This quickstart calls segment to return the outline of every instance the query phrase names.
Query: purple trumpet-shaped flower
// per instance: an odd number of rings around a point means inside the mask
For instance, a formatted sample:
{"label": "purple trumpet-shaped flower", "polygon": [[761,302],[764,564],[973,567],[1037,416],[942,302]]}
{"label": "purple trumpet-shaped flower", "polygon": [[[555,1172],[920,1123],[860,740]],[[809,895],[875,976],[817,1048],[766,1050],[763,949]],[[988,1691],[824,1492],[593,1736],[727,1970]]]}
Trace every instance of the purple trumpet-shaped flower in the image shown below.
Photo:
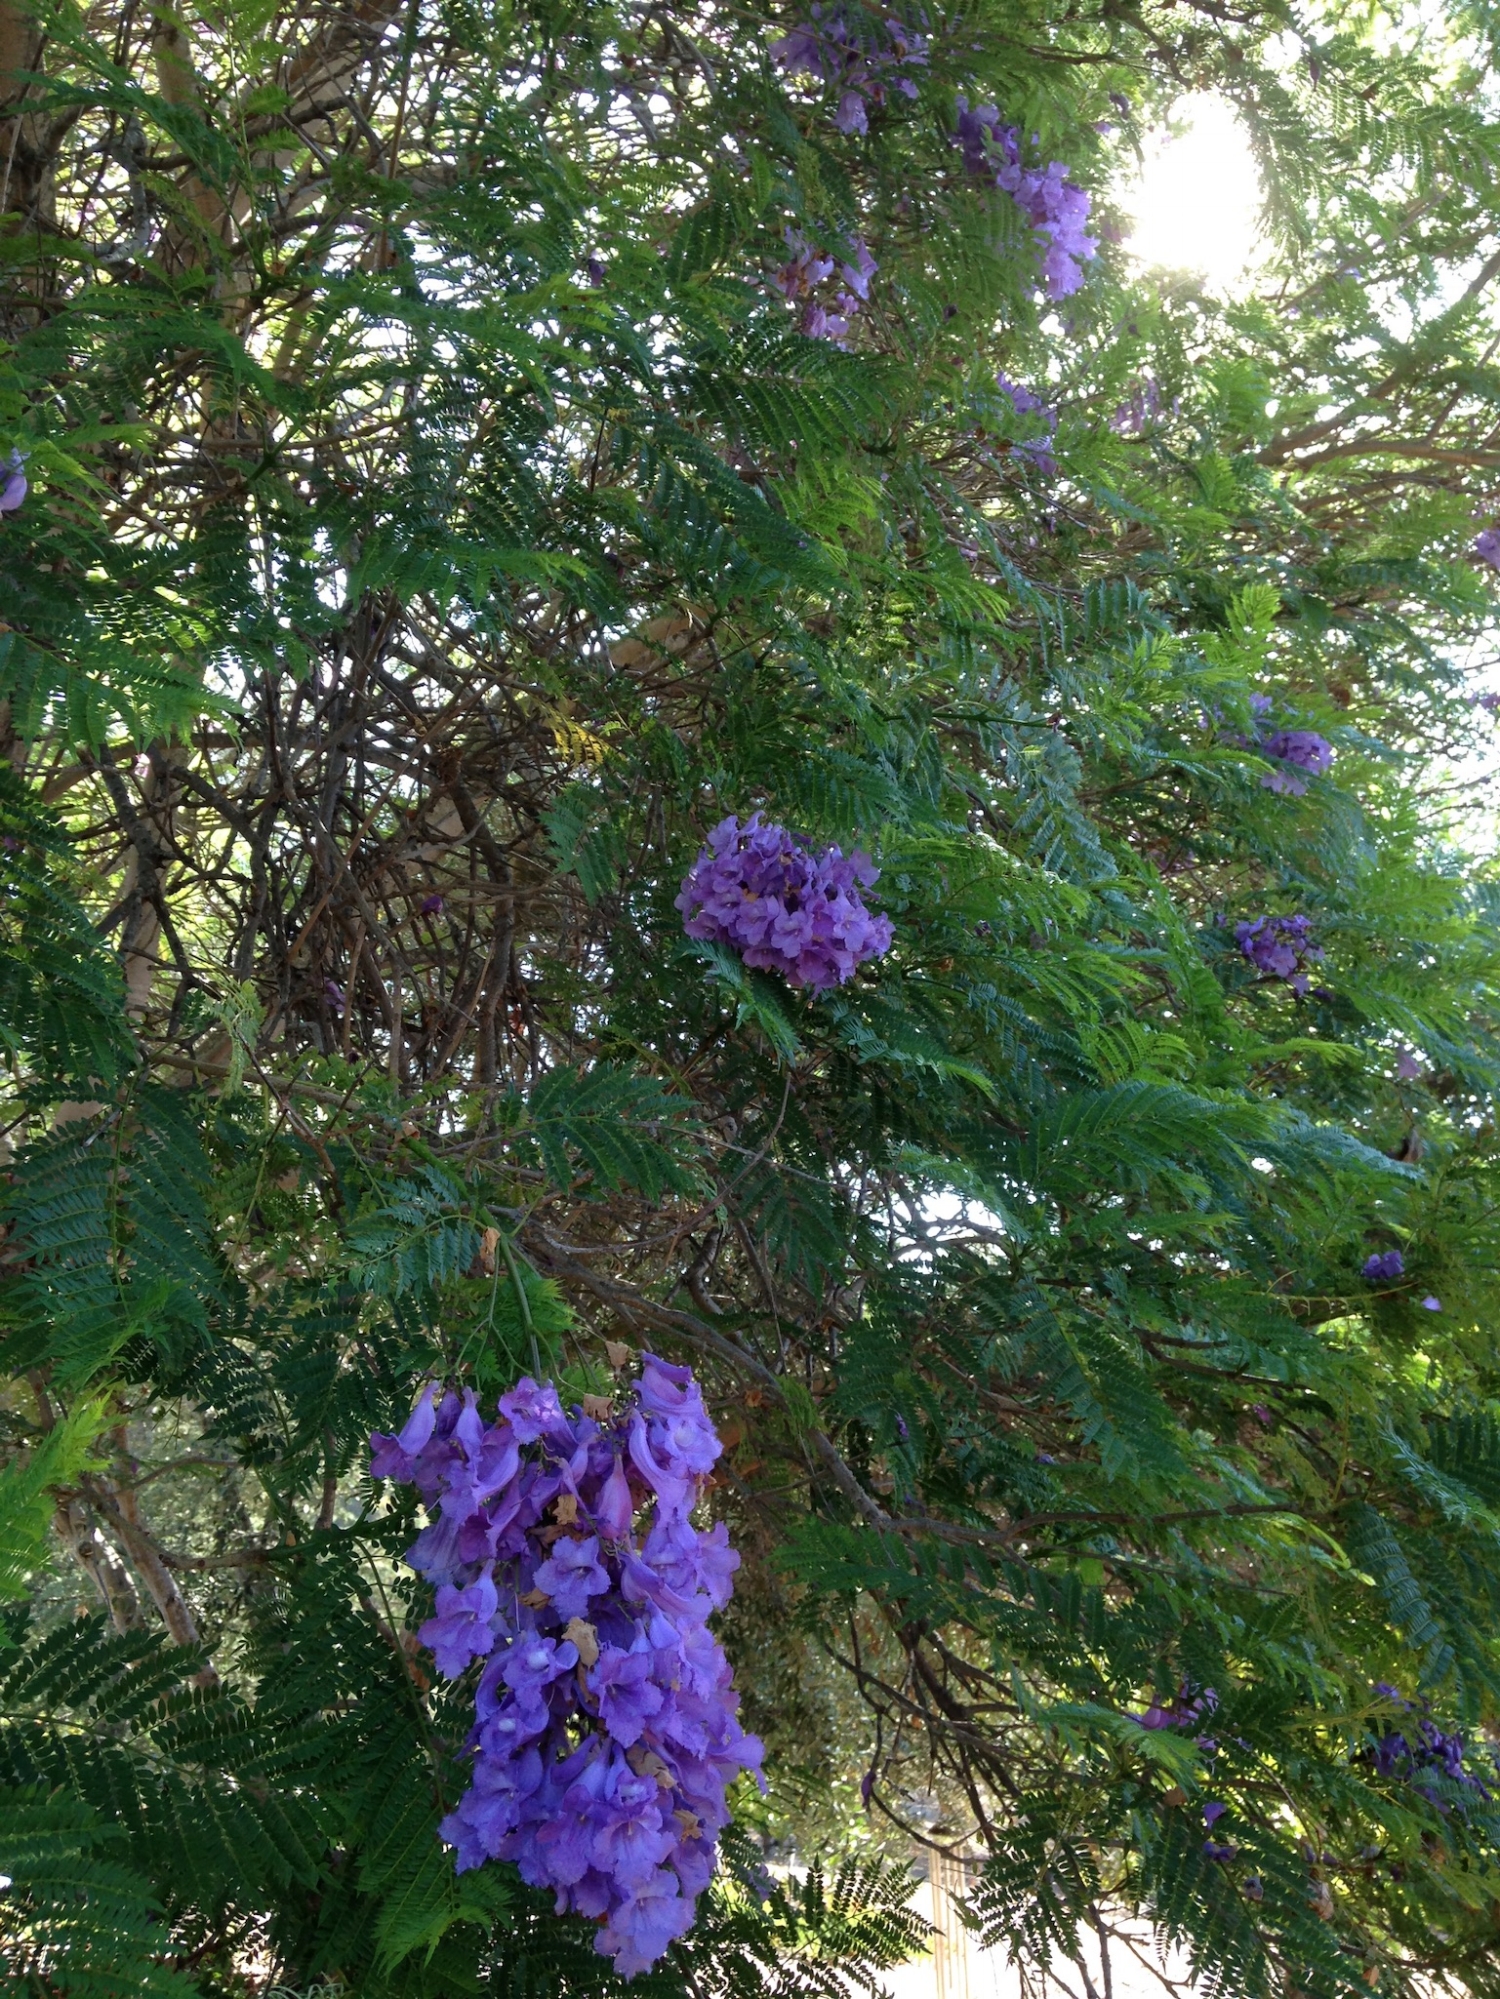
{"label": "purple trumpet-shaped flower", "polygon": [[471,1586],[461,1590],[445,1583],[436,1592],[436,1616],[419,1627],[419,1640],[432,1651],[440,1672],[447,1678],[457,1678],[473,1658],[486,1656],[495,1646],[495,1634],[491,1626],[498,1607],[498,1595],[490,1575],[483,1572]]}
{"label": "purple trumpet-shaped flower", "polygon": [[589,1598],[607,1591],[611,1579],[598,1560],[599,1544],[597,1538],[591,1537],[585,1540],[560,1539],[555,1544],[550,1558],[535,1570],[535,1587],[549,1595],[559,1615],[569,1618],[586,1614]]}
{"label": "purple trumpet-shaped flower", "polygon": [[676,899],[688,936],[728,944],[752,967],[780,972],[790,984],[822,991],[849,980],[861,964],[888,951],[893,935],[889,918],[869,912],[860,893],[879,877],[864,854],[857,851],[846,858],[836,845],[816,853],[809,843],[780,826],[763,823],[758,811],[742,824],[733,816],[715,826]]}
{"label": "purple trumpet-shaped flower", "polygon": [[651,1718],[660,1712],[665,1696],[654,1676],[655,1659],[648,1645],[626,1651],[611,1645],[603,1649],[589,1675],[590,1689],[598,1699],[600,1717],[614,1740],[627,1748],[638,1742]]}
{"label": "purple trumpet-shaped flower", "polygon": [[0,516],[17,511],[27,496],[29,485],[24,469],[28,454],[14,448],[5,459],[0,461]]}
{"label": "purple trumpet-shaped flower", "polygon": [[559,1909],[597,1922],[596,1946],[627,1977],[649,1967],[688,1925],[713,1869],[715,1840],[728,1819],[725,1789],[743,1771],[758,1772],[761,1745],[741,1731],[729,1665],[705,1619],[727,1600],[738,1561],[722,1524],[702,1529],[691,1518],[720,1444],[691,1371],[645,1355],[640,1383],[613,1408],[564,1411],[552,1384],[525,1380],[501,1400],[498,1421],[486,1424],[473,1394],[424,1388],[400,1433],[373,1439],[375,1473],[413,1482],[434,1515],[407,1558],[437,1585],[436,1614],[419,1633],[448,1677],[482,1658],[471,1738],[472,1784],[439,1828],[461,1871],[498,1859],[513,1864],[528,1883],[552,1889]]}
{"label": "purple trumpet-shaped flower", "polygon": [[1500,569],[1500,528],[1492,527],[1481,532],[1476,538],[1473,545],[1474,553],[1495,568]]}

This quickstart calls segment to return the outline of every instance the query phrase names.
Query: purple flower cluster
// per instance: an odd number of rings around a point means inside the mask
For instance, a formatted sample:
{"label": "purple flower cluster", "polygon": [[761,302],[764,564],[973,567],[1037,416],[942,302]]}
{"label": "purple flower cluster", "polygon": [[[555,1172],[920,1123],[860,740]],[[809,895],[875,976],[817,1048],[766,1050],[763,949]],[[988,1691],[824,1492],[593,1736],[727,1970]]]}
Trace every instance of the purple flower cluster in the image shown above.
{"label": "purple flower cluster", "polygon": [[[788,261],[772,273],[770,282],[788,301],[804,303],[801,331],[812,338],[827,338],[842,346],[849,335],[850,322],[869,298],[870,282],[880,268],[861,237],[851,238],[853,259],[841,261],[812,244],[801,232],[788,225],[783,233],[790,255]],[[840,286],[830,299],[814,296],[820,287],[831,281]]]}
{"label": "purple flower cluster", "polygon": [[1274,705],[1270,695],[1252,694],[1248,703],[1257,726],[1254,736],[1240,736],[1235,739],[1242,747],[1253,750],[1280,767],[1262,776],[1261,786],[1282,795],[1305,796],[1307,789],[1306,776],[1321,776],[1331,768],[1335,755],[1334,747],[1320,734],[1311,730],[1292,728],[1271,728],[1265,725]]}
{"label": "purple flower cluster", "polygon": [[1008,399],[1017,419],[1035,417],[1042,428],[1040,433],[1013,443],[1013,454],[1029,461],[1045,477],[1055,476],[1057,469],[1053,446],[1057,423],[1056,411],[1042,399],[1023,386],[1012,382],[1001,373],[996,379],[997,390]]}
{"label": "purple flower cluster", "polygon": [[1366,1280],[1372,1282],[1384,1282],[1399,1279],[1404,1276],[1404,1256],[1398,1248],[1373,1254],[1363,1264],[1361,1274]]}
{"label": "purple flower cluster", "polygon": [[1183,1680],[1174,1699],[1164,1702],[1154,1697],[1144,1713],[1136,1717],[1142,1727],[1153,1730],[1193,1725],[1218,1708],[1219,1698],[1215,1689],[1210,1686],[1195,1694],[1189,1682]]}
{"label": "purple flower cluster", "polygon": [[1280,763],[1281,768],[1265,775],[1261,781],[1265,788],[1284,795],[1303,796],[1308,787],[1302,772],[1315,776],[1324,775],[1332,765],[1335,753],[1329,742],[1314,730],[1276,730],[1258,745],[1261,755]]}
{"label": "purple flower cluster", "polygon": [[1084,233],[1090,209],[1090,196],[1067,177],[1067,169],[1055,160],[1044,168],[1023,165],[1019,128],[1003,125],[995,105],[972,108],[960,97],[954,142],[960,149],[969,174],[986,178],[1012,196],[1044,243],[1041,270],[1049,299],[1061,300],[1079,289],[1083,281],[1081,264],[1095,257],[1098,242]]}
{"label": "purple flower cluster", "polygon": [[[1134,382],[1128,401],[1118,406],[1110,421],[1111,429],[1122,436],[1140,436],[1160,417],[1166,407],[1158,385],[1151,377],[1143,377]],[[1173,415],[1180,411],[1180,398],[1174,398],[1170,408]]]}
{"label": "purple flower cluster", "polygon": [[1243,955],[1263,974],[1283,978],[1300,997],[1308,991],[1309,979],[1303,968],[1307,963],[1321,961],[1325,955],[1323,949],[1311,942],[1311,919],[1300,913],[1285,917],[1262,917],[1237,923],[1234,937]]}
{"label": "purple flower cluster", "polygon": [[926,64],[928,57],[927,39],[890,17],[880,24],[854,26],[841,8],[812,5],[809,21],[795,26],[770,47],[771,60],[790,76],[809,75],[839,92],[834,121],[839,131],[849,136],[868,132],[868,107],[884,105],[890,88],[913,100],[919,95],[915,79],[901,71]]}
{"label": "purple flower cluster", "polygon": [[[1487,1803],[1493,1795],[1487,1784],[1465,1767],[1466,1743],[1461,1731],[1445,1732],[1424,1712],[1417,1724],[1401,1731],[1384,1724],[1371,1750],[1365,1753],[1379,1775],[1407,1780],[1441,1810],[1448,1809],[1431,1792],[1432,1779],[1439,1776],[1475,1792]],[[1395,1687],[1380,1681],[1373,1692],[1411,1713],[1415,1704],[1402,1698]]]}
{"label": "purple flower cluster", "polygon": [[846,982],[862,963],[889,950],[893,935],[890,919],[867,910],[860,891],[878,880],[878,872],[860,850],[846,857],[836,845],[815,853],[809,842],[776,824],[763,824],[758,811],[742,824],[732,815],[715,826],[675,900],[688,937],[730,944],[750,967],[781,972],[791,985],[821,991]]}
{"label": "purple flower cluster", "polygon": [[17,511],[25,500],[29,488],[24,469],[28,455],[14,448],[0,464],[0,512],[0,516]]}
{"label": "purple flower cluster", "polygon": [[740,1729],[728,1662],[705,1620],[728,1600],[738,1562],[722,1523],[704,1531],[691,1522],[702,1483],[722,1449],[691,1371],[645,1354],[639,1382],[623,1407],[601,1399],[565,1413],[552,1384],[525,1379],[499,1401],[499,1421],[485,1425],[473,1395],[428,1385],[398,1436],[373,1436],[372,1475],[413,1483],[433,1516],[406,1556],[411,1566],[436,1586],[436,1614],[418,1634],[447,1678],[484,1659],[475,1697],[473,1784],[439,1828],[463,1872],[493,1858],[512,1861],[529,1884],[555,1891],[557,1913],[576,1912],[600,1924],[594,1947],[628,1977],[651,1966],[688,1927],[713,1870],[728,1782],[760,1764],[761,1744]]}
{"label": "purple flower cluster", "polygon": [[1473,545],[1474,553],[1495,568],[1500,569],[1500,528],[1493,527],[1480,532]]}

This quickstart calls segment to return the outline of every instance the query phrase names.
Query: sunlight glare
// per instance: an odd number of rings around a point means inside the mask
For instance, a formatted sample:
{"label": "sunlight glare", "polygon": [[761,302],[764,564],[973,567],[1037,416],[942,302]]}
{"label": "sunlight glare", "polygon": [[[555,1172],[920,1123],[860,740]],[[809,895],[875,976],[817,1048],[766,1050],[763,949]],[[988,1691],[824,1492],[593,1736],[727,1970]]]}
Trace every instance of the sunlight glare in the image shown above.
{"label": "sunlight glare", "polygon": [[1257,245],[1262,188],[1250,144],[1231,104],[1212,94],[1194,94],[1179,100],[1172,110],[1178,137],[1163,131],[1147,143],[1143,168],[1133,187],[1122,190],[1122,206],[1136,221],[1125,245],[1141,264],[1200,274],[1208,290],[1221,294],[1236,290],[1251,265]]}

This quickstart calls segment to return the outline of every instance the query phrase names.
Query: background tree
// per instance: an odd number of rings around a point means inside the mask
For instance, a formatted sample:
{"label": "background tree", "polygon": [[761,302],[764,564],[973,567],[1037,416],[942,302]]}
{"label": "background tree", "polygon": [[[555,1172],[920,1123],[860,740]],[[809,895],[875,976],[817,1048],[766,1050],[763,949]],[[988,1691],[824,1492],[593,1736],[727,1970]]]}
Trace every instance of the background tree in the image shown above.
{"label": "background tree", "polygon": [[[428,1608],[398,1565],[413,1518],[365,1477],[367,1442],[435,1371],[495,1394],[527,1369],[598,1390],[608,1336],[694,1362],[730,1443],[716,1495],[747,1563],[725,1633],[774,1781],[748,1832],[815,1850],[860,1828],[988,1854],[974,1918],[1033,1964],[1143,1910],[1217,1987],[1258,1994],[1496,1986],[1500,1816],[1486,1728],[1500,1722],[1496,894],[1458,767],[1488,753],[1491,512],[1499,507],[1495,24],[1490,12],[974,3],[793,13],[617,4],[15,8],[0,4],[3,675],[0,991],[7,1120],[0,1674],[0,1935],[19,1990],[241,1993],[271,1981],[373,1994],[603,1990],[587,1929],[555,1921],[498,1865],[456,1879],[434,1828],[462,1781],[463,1699],[433,1688],[413,1634]],[[845,985],[816,993],[686,936],[674,898],[711,826],[753,812],[876,859],[894,946]],[[1108,189],[1184,89],[1222,92],[1258,146],[1275,238],[1255,293],[1228,304],[1132,270]],[[843,1990],[910,1947],[902,1881],[875,1862],[769,1889],[747,1835],[695,1933],[637,1991]]]}

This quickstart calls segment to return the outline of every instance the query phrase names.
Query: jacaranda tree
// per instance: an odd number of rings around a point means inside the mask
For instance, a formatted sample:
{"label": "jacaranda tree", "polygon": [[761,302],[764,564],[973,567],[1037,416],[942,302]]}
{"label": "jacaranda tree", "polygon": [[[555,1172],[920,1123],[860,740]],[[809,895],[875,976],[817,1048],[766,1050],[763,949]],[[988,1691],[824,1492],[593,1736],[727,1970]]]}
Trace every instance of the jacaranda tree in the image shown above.
{"label": "jacaranda tree", "polygon": [[[1223,1994],[1500,1992],[1500,1023],[1500,891],[1484,809],[1497,699],[1486,690],[1500,540],[1500,16],[1471,0],[1412,11],[1323,0],[774,0],[352,0],[347,7],[0,0],[0,1037],[4,1043],[0,1442],[0,1972],[25,1994],[332,1995],[850,1993],[921,1944],[907,1901],[911,1841],[983,1857],[969,1919],[1034,1968],[1144,1917]],[[1266,257],[1230,303],[1132,261],[1114,202],[1144,139],[1191,90],[1231,103],[1256,148],[1266,194]]]}

